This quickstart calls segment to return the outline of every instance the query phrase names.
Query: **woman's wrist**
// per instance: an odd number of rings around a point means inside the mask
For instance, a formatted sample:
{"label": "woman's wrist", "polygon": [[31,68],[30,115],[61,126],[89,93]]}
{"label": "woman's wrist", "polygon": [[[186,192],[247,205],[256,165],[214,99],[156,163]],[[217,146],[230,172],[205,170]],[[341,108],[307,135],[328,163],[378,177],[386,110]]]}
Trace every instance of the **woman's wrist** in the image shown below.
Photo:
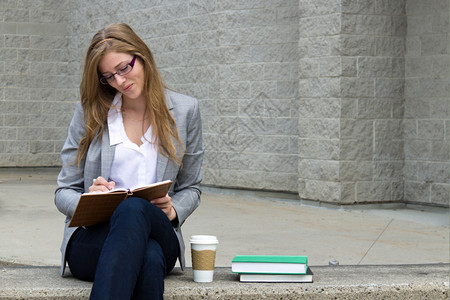
{"label": "woman's wrist", "polygon": [[169,218],[169,219],[174,227],[177,227],[179,223],[178,217],[176,211],[172,205],[172,207],[171,212]]}
{"label": "woman's wrist", "polygon": [[169,215],[169,220],[172,221],[175,219],[176,219],[177,215],[176,211],[172,205]]}

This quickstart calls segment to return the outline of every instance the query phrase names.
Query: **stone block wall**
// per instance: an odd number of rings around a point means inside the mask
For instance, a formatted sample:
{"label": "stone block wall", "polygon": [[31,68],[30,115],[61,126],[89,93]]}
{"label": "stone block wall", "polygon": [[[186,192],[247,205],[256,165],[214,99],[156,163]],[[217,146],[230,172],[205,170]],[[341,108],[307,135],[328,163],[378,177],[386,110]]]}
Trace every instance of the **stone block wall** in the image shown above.
{"label": "stone block wall", "polygon": [[297,68],[298,50],[298,2],[279,0],[271,1],[180,1],[131,1],[124,3],[115,1],[99,2],[74,1],[68,28],[69,35],[73,35],[69,42],[71,62],[74,70],[80,69],[74,65],[83,60],[83,56],[90,38],[98,29],[112,22],[127,22],[147,42],[153,53],[167,85],[174,90],[196,97],[200,100],[206,155],[203,166],[204,184],[222,187],[247,188],[297,192],[298,128],[297,96],[298,90]]}
{"label": "stone block wall", "polygon": [[68,121],[72,112],[70,101],[76,100],[76,95],[70,87],[73,83],[67,75],[72,71],[68,68],[68,58],[67,53],[68,41],[66,27],[69,13],[67,9],[69,1],[17,1],[1,1],[0,16],[0,166],[4,167],[43,166],[56,166],[61,164],[58,153],[62,145],[62,141],[67,132]]}
{"label": "stone block wall", "polygon": [[348,203],[401,201],[434,203],[449,206],[449,187],[448,47],[448,0],[357,0],[310,1],[306,0],[218,0],[214,1],[196,0],[67,1],[45,0],[4,0],[0,12],[0,167],[33,166],[58,166],[59,154],[73,110],[74,103],[80,99],[78,90],[85,51],[92,35],[100,28],[114,22],[127,22],[149,44],[168,87],[199,98],[204,126],[204,142],[207,150],[204,165],[204,184],[222,187],[257,189],[298,193],[301,198],[344,204]]}
{"label": "stone block wall", "polygon": [[448,205],[450,201],[450,103],[449,72],[450,68],[449,13],[449,0],[424,1],[414,0],[407,0],[406,8],[408,28],[406,38],[405,75],[405,114],[404,118],[405,130],[405,185],[404,196],[406,201],[420,203],[431,203]]}

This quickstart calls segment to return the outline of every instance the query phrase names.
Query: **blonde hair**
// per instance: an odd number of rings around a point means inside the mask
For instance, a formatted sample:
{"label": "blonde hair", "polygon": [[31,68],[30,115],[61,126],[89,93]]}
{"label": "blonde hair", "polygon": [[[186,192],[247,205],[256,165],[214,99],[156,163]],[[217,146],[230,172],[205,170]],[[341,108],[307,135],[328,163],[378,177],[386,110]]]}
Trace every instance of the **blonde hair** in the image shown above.
{"label": "blonde hair", "polygon": [[108,112],[112,105],[113,99],[117,91],[109,85],[104,85],[99,82],[100,73],[98,67],[101,60],[108,51],[127,53],[137,56],[143,66],[145,80],[144,91],[147,103],[146,107],[147,113],[150,117],[154,139],[157,144],[160,153],[179,164],[182,164],[177,155],[177,150],[174,144],[174,139],[182,146],[175,121],[166,105],[164,93],[165,88],[152,54],[149,48],[137,34],[125,23],[116,23],[108,26],[96,33],[93,37],[86,54],[83,74],[80,86],[81,102],[83,109],[86,127],[85,136],[79,141],[77,159],[78,166],[85,156],[92,141],[97,135],[101,138],[106,125]]}

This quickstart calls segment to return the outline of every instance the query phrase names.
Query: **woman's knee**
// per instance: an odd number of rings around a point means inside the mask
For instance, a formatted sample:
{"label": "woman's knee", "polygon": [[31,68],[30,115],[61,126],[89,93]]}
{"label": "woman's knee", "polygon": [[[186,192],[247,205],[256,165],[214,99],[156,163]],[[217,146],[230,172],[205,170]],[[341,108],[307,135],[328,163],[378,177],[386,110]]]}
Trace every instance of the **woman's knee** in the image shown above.
{"label": "woman's knee", "polygon": [[141,198],[135,197],[129,197],[122,201],[119,205],[115,211],[116,214],[116,212],[125,211],[129,212],[132,211],[141,211],[147,204],[148,206],[148,201],[145,200]]}
{"label": "woman's knee", "polygon": [[146,200],[136,197],[129,197],[120,203],[114,212],[112,218],[116,218],[122,215],[131,216],[137,218],[142,217],[146,219],[153,214],[156,207],[152,204]]}
{"label": "woman's knee", "polygon": [[123,211],[127,213],[145,213],[145,214],[158,212],[160,209],[146,200],[138,197],[129,197],[122,201],[116,209],[114,213],[119,213]]}

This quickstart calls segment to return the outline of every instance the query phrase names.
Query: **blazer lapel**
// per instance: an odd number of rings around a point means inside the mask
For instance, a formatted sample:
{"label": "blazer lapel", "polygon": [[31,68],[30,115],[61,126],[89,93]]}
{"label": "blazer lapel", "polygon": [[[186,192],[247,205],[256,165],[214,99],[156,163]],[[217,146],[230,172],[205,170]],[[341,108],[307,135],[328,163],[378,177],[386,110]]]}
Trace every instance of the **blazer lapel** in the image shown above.
{"label": "blazer lapel", "polygon": [[105,178],[107,180],[109,180],[110,171],[113,158],[114,157],[115,145],[111,146],[110,143],[109,136],[109,132],[107,126],[106,127],[103,132],[102,141],[101,162],[102,160],[101,167],[101,176]]}
{"label": "blazer lapel", "polygon": [[[157,160],[157,182],[162,181],[164,180],[164,176],[166,172],[167,167],[169,160],[168,158],[160,153],[158,153]],[[166,104],[169,110],[173,110],[173,104],[169,94],[165,91],[165,98]]]}
{"label": "blazer lapel", "polygon": [[156,172],[157,178],[157,182],[165,180],[164,179],[164,177],[168,162],[168,158],[163,155],[159,153],[158,152],[157,159],[157,168]]}

